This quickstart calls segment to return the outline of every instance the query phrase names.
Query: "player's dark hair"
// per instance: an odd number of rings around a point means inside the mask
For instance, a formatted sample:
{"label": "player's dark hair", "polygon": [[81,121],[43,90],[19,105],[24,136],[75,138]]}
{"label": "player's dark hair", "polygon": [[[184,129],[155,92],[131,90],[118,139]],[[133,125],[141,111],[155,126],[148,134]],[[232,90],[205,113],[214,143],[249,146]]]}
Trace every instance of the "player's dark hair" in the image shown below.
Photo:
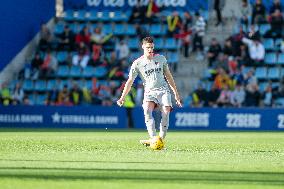
{"label": "player's dark hair", "polygon": [[147,43],[153,43],[154,41],[152,37],[146,37],[142,39],[142,44]]}

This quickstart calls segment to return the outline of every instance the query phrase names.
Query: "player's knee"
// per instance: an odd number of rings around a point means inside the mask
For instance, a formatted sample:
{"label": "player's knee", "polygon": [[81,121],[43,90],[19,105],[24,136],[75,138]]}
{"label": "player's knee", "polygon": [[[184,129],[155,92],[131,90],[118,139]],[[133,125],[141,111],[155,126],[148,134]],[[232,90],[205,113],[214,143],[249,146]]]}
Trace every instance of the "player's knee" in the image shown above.
{"label": "player's knee", "polygon": [[169,106],[165,107],[163,107],[162,112],[162,114],[170,114],[172,108]]}
{"label": "player's knee", "polygon": [[144,111],[144,115],[146,119],[150,119],[153,118],[153,114],[152,116],[153,110],[149,108],[145,108]]}

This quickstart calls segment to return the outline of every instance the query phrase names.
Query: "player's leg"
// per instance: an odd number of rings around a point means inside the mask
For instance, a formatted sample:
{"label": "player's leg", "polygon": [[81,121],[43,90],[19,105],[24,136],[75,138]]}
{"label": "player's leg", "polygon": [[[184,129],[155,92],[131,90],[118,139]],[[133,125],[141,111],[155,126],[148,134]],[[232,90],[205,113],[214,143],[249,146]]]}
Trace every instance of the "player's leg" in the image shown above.
{"label": "player's leg", "polygon": [[163,140],[166,136],[166,135],[169,125],[169,117],[172,107],[170,106],[163,106],[161,109],[161,116],[160,131],[159,135]]}
{"label": "player's leg", "polygon": [[152,137],[156,136],[155,121],[153,115],[153,111],[156,105],[157,104],[151,101],[145,101],[143,104],[144,113],[146,128],[147,126],[148,135],[149,133],[150,138],[154,138]]}

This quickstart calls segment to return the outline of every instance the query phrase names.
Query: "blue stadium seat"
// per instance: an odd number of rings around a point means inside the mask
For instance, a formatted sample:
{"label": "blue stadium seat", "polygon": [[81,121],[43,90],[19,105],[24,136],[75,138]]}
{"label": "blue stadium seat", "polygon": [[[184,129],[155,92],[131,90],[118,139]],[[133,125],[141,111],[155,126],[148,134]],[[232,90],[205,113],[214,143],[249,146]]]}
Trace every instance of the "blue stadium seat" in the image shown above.
{"label": "blue stadium seat", "polygon": [[284,68],[282,68],[281,71],[281,78],[284,77]]}
{"label": "blue stadium seat", "polygon": [[98,13],[99,19],[99,21],[104,22],[109,22],[111,20],[110,17],[110,12],[108,11],[102,11],[104,12],[100,12]]}
{"label": "blue stadium seat", "polygon": [[126,31],[126,35],[135,35],[136,34],[136,30],[134,26],[130,24],[128,24]]}
{"label": "blue stadium seat", "polygon": [[178,53],[176,52],[168,52],[167,56],[168,54],[167,58],[168,56],[168,62],[171,63],[178,63],[179,59]]}
{"label": "blue stadium seat", "polygon": [[47,95],[45,94],[38,94],[35,99],[35,104],[38,105],[45,105],[45,102],[47,98]]}
{"label": "blue stadium seat", "polygon": [[74,19],[74,11],[72,10],[66,10],[63,17],[65,19],[63,20],[69,21],[73,21]]}
{"label": "blue stadium seat", "polygon": [[72,77],[77,77],[77,78],[81,76],[81,67],[79,66],[72,66],[70,70],[69,75]]}
{"label": "blue stadium seat", "polygon": [[129,60],[130,58],[130,62],[132,62],[142,56],[142,53],[138,51],[133,51],[135,52],[131,52],[130,56]]}
{"label": "blue stadium seat", "polygon": [[112,25],[110,24],[104,24],[102,28],[102,33],[107,34],[113,33]]}
{"label": "blue stadium seat", "polygon": [[269,39],[265,39],[263,42],[263,43],[265,50],[274,50],[275,46],[274,45],[274,40],[270,38]]}
{"label": "blue stadium seat", "polygon": [[269,79],[275,80],[279,80],[280,76],[280,69],[276,67],[272,67],[274,68],[269,68],[268,73],[268,75],[267,75]]}
{"label": "blue stadium seat", "polygon": [[91,10],[88,15],[87,19],[90,21],[94,21],[93,22],[95,21],[99,21],[99,19],[97,10]]}
{"label": "blue stadium seat", "polygon": [[165,42],[165,48],[170,50],[174,50],[178,48],[177,42],[176,39],[172,38],[167,38]]}
{"label": "blue stadium seat", "polygon": [[68,85],[67,86],[69,89],[71,85],[69,80],[61,80],[60,84],[59,85],[59,90],[62,90],[64,86],[64,85]]}
{"label": "blue stadium seat", "polygon": [[284,107],[284,98],[277,98],[275,101],[276,106],[280,107]]}
{"label": "blue stadium seat", "polygon": [[59,66],[57,72],[57,76],[60,77],[68,77],[69,75],[69,70],[68,66],[64,66],[66,65],[62,66]]}
{"label": "blue stadium seat", "polygon": [[54,34],[57,35],[61,34],[64,30],[64,24],[60,23],[57,23],[54,27]]}
{"label": "blue stadium seat", "polygon": [[88,66],[84,68],[82,72],[82,76],[86,78],[88,78],[92,77],[94,72],[94,68],[90,66]]}
{"label": "blue stadium seat", "polygon": [[282,53],[278,55],[278,61],[277,59],[278,64],[283,65],[284,65],[284,53]]}
{"label": "blue stadium seat", "polygon": [[23,85],[23,90],[25,91],[29,91],[33,90],[34,86],[34,84],[32,80],[24,80]]}
{"label": "blue stadium seat", "polygon": [[54,86],[57,90],[59,86],[58,87],[57,83],[55,79],[51,79],[47,81],[47,83],[46,90],[50,90],[48,91],[53,90]]}
{"label": "blue stadium seat", "polygon": [[155,24],[151,25],[151,26],[149,31],[151,35],[164,35],[165,34],[165,30],[163,30],[163,28],[161,24]]}
{"label": "blue stadium seat", "polygon": [[273,65],[276,65],[277,59],[276,53],[267,53],[265,56],[265,60],[264,58],[265,64]]}
{"label": "blue stadium seat", "polygon": [[139,40],[136,38],[130,38],[128,41],[128,45],[130,49],[134,49],[137,50],[140,46]]}
{"label": "blue stadium seat", "polygon": [[260,34],[263,35],[269,30],[270,30],[271,27],[270,24],[261,24],[259,30]]}
{"label": "blue stadium seat", "polygon": [[161,38],[156,38],[155,41],[155,49],[160,50],[164,48],[164,40]]}
{"label": "blue stadium seat", "polygon": [[68,54],[66,51],[59,51],[58,53],[57,51],[56,57],[59,63],[62,63],[66,61]]}
{"label": "blue stadium seat", "polygon": [[35,90],[41,92],[45,91],[46,89],[46,81],[44,80],[37,80],[36,82],[35,80],[34,89]]}
{"label": "blue stadium seat", "polygon": [[265,67],[257,67],[255,71],[255,75],[257,79],[267,79],[267,68]]}
{"label": "blue stadium seat", "polygon": [[114,28],[114,32],[113,30],[114,35],[125,35],[126,33],[126,29],[124,25],[122,24],[116,24]]}
{"label": "blue stadium seat", "polygon": [[124,22],[128,20],[128,17],[120,11],[117,11],[113,12],[113,17],[111,14],[111,20],[115,22]]}
{"label": "blue stadium seat", "polygon": [[268,82],[260,82],[259,84],[259,88],[260,92],[263,92],[266,88],[268,86]]}
{"label": "blue stadium seat", "polygon": [[75,12],[74,16],[75,20],[81,22],[86,21],[86,10],[80,10],[77,12]]}
{"label": "blue stadium seat", "polygon": [[100,78],[104,77],[107,73],[108,72],[106,68],[102,66],[97,66],[99,67],[95,67],[94,70],[94,77],[99,78]]}

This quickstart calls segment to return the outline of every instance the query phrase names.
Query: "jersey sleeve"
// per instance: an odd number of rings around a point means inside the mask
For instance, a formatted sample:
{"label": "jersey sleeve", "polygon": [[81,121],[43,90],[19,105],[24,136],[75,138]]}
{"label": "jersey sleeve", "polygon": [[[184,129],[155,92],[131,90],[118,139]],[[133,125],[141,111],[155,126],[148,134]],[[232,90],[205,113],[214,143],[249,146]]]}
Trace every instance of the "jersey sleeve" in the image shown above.
{"label": "jersey sleeve", "polygon": [[129,73],[129,77],[132,77],[134,80],[136,78],[138,74],[137,61],[136,62],[135,60],[131,66]]}
{"label": "jersey sleeve", "polygon": [[163,64],[163,70],[165,70],[169,69],[168,65],[167,60],[164,56],[161,56],[161,61]]}

